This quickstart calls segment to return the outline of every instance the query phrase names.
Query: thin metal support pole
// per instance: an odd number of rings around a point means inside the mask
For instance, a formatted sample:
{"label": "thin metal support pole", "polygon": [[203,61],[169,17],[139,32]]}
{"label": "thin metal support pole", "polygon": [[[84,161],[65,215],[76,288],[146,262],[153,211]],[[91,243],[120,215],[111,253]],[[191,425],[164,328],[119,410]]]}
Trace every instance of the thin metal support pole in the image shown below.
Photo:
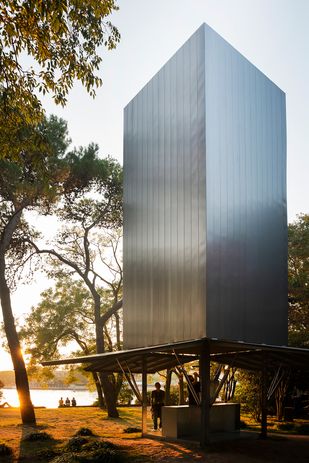
{"label": "thin metal support pole", "polygon": [[208,341],[204,341],[201,348],[200,359],[200,369],[201,391],[201,426],[200,443],[201,447],[205,447],[209,443],[210,439],[210,381],[210,346]]}
{"label": "thin metal support pole", "polygon": [[142,359],[142,436],[144,436],[147,432],[147,360],[145,356],[143,356]]}
{"label": "thin metal support pole", "polygon": [[267,356],[265,352],[263,352],[262,357],[262,364],[261,385],[261,431],[260,438],[262,439],[266,439],[267,437],[267,382]]}
{"label": "thin metal support pole", "polygon": [[[142,396],[137,385],[135,380],[134,377],[131,372],[127,373],[123,368],[119,360],[117,358],[117,362],[122,372],[131,388],[134,394],[141,404],[142,402]],[[134,382],[131,380],[134,379]]]}

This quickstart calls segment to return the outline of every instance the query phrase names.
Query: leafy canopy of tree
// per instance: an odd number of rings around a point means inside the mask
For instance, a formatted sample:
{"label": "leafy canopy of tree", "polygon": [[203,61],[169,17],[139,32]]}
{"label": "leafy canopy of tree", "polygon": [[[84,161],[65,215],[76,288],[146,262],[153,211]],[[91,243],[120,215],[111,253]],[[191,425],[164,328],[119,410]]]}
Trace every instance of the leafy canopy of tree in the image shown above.
{"label": "leafy canopy of tree", "polygon": [[301,214],[294,223],[289,225],[288,234],[289,247],[288,248],[288,266],[289,288],[289,344],[293,346],[309,348],[309,214]]}
{"label": "leafy canopy of tree", "polygon": [[[39,365],[42,361],[60,357],[61,348],[74,344],[77,349],[76,355],[88,355],[96,352],[95,343],[95,323],[92,297],[82,281],[78,281],[69,276],[64,276],[57,280],[54,288],[50,288],[42,293],[40,302],[37,306],[32,307],[31,311],[27,316],[20,332],[21,339],[25,342],[25,352],[31,355],[30,361],[30,365]],[[101,308],[103,316],[113,304],[113,293],[109,290],[101,289],[102,303]],[[106,350],[110,350],[113,348],[106,339]]]}
{"label": "leafy canopy of tree", "polygon": [[[118,9],[115,0],[61,0],[57,1],[47,0],[3,0],[0,6],[0,148],[0,156],[17,159],[21,148],[27,145],[27,140],[21,132],[26,125],[39,123],[43,113],[39,94],[51,93],[55,102],[62,105],[66,103],[68,94],[75,80],[79,80],[91,95],[95,96],[95,88],[101,85],[102,81],[97,72],[100,66],[102,59],[98,52],[101,45],[111,49],[115,48],[120,39],[119,30],[106,18],[114,11]],[[15,140],[12,147],[10,141]]]}
{"label": "leafy canopy of tree", "polygon": [[[56,281],[56,286],[47,290],[42,293],[40,303],[32,309],[26,319],[20,332],[20,336],[25,346],[25,352],[31,357],[28,366],[28,371],[32,377],[44,383],[54,375],[52,369],[39,367],[42,361],[61,357],[61,351],[63,347],[69,347],[75,349],[70,355],[76,356],[92,354],[96,352],[94,310],[92,297],[82,281],[75,280],[70,276],[63,276]],[[109,317],[103,328],[105,332],[105,348],[109,351],[113,350],[117,321],[114,317]],[[102,300],[101,309],[102,315],[107,314],[113,303],[113,295],[111,290],[102,288],[100,292]],[[100,383],[97,373],[92,373],[92,384],[99,389]],[[72,379],[77,369],[74,368]],[[86,374],[88,381],[90,381],[89,374]],[[86,373],[82,368],[81,373]]]}

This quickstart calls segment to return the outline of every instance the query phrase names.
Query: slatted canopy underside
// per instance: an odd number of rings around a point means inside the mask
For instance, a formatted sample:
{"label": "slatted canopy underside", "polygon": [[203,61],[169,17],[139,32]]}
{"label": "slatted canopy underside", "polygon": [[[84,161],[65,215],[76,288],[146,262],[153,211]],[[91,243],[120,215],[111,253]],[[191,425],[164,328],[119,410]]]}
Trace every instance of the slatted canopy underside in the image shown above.
{"label": "slatted canopy underside", "polygon": [[67,364],[86,364],[86,371],[109,372],[121,372],[142,373],[143,358],[146,358],[147,373],[153,373],[177,366],[179,362],[183,364],[197,360],[204,343],[209,343],[210,349],[211,361],[249,370],[261,370],[263,365],[271,369],[275,369],[279,367],[305,370],[309,371],[309,349],[303,349],[280,346],[263,345],[242,342],[221,340],[210,338],[203,338],[190,341],[179,342],[122,351],[104,353],[80,357],[52,360],[41,363],[45,366]]}

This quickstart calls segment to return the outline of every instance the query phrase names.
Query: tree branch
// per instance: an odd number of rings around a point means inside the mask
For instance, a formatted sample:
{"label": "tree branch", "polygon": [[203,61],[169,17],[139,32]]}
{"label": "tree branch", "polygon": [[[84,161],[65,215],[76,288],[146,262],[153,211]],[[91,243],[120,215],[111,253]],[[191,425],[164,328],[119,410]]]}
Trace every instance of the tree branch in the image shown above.
{"label": "tree branch", "polygon": [[84,279],[84,275],[83,273],[76,264],[68,259],[64,258],[61,254],[52,249],[40,249],[35,243],[28,239],[29,240],[25,240],[31,244],[38,254],[47,254],[51,255],[55,257],[63,263],[68,266],[74,269],[82,279]]}
{"label": "tree branch", "polygon": [[121,300],[116,302],[116,303],[101,316],[101,322],[103,326],[109,319],[111,317],[120,309],[121,309],[123,305],[123,301],[121,298]]}

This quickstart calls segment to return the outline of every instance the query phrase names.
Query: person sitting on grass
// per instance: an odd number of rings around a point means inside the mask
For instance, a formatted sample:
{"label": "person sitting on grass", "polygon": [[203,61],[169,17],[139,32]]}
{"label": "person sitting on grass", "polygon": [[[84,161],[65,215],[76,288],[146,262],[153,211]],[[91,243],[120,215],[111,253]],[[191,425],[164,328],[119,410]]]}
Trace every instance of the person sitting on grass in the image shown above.
{"label": "person sitting on grass", "polygon": [[70,407],[71,403],[69,398],[67,397],[65,401],[65,405],[66,407]]}
{"label": "person sitting on grass", "polygon": [[75,397],[73,397],[71,403],[72,407],[76,407],[77,404],[76,401]]}
{"label": "person sitting on grass", "polygon": [[165,396],[165,392],[161,389],[161,385],[158,381],[155,384],[155,390],[152,391],[151,398],[151,406],[154,430],[158,430],[158,418],[159,420],[159,427],[161,430],[162,426],[162,406],[164,406]]}
{"label": "person sitting on grass", "polygon": [[0,408],[6,408],[4,407],[11,408],[11,405],[7,402],[3,402],[5,403],[0,404]]}
{"label": "person sitting on grass", "polygon": [[64,407],[64,402],[62,396],[59,401],[59,405],[58,406],[59,408]]}

